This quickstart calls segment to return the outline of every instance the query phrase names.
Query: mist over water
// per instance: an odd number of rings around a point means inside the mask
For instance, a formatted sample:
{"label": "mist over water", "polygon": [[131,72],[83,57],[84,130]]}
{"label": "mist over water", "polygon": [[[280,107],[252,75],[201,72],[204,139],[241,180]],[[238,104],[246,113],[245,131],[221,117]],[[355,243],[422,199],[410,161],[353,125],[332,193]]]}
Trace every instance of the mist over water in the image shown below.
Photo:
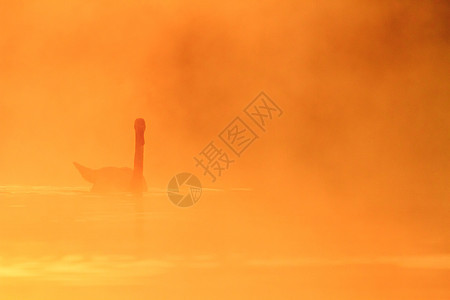
{"label": "mist over water", "polygon": [[[189,1],[75,1],[42,1],[0,3],[0,138],[0,258],[0,277],[10,283],[4,295],[9,300],[23,286],[34,286],[60,278],[58,285],[101,286],[106,282],[127,283],[112,296],[122,300],[130,285],[170,286],[168,282],[195,273],[202,282],[215,277],[212,288],[197,293],[199,283],[184,281],[183,288],[191,297],[207,298],[225,291],[219,277],[228,282],[241,282],[228,296],[244,291],[244,281],[250,286],[242,296],[256,294],[275,299],[281,289],[306,298],[345,299],[419,299],[428,292],[442,300],[450,294],[443,278],[448,275],[449,164],[449,5],[444,1]],[[282,108],[284,114],[273,122],[216,183],[209,182],[192,158],[214,139],[262,90]],[[104,196],[88,194],[90,187],[72,165],[73,160],[94,169],[108,166],[133,167],[134,147],[134,119],[146,119],[144,173],[149,189],[139,205],[128,195]],[[196,173],[206,190],[197,205],[184,211],[172,205],[164,192],[170,179],[179,172]],[[90,290],[93,300],[105,290],[98,288],[80,289],[79,296]],[[338,294],[334,277],[344,277],[344,287]],[[273,283],[270,291],[256,293],[257,286]],[[150,289],[135,289],[136,296],[151,295]],[[164,298],[170,289],[160,288],[154,295]],[[192,270],[193,264],[209,267],[207,272]],[[261,277],[255,265],[269,268]],[[238,269],[244,275],[235,281],[231,279]],[[361,274],[369,274],[367,281],[356,280]],[[36,293],[48,292],[51,282]],[[302,293],[297,286],[311,286]],[[183,295],[173,291],[172,298]]]}

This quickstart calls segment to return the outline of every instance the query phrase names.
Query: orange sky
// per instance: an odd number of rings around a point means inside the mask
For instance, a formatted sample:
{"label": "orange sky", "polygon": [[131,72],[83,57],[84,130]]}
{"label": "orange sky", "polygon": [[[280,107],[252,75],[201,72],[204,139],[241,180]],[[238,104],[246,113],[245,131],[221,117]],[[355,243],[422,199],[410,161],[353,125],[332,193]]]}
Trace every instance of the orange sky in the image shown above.
{"label": "orange sky", "polygon": [[165,187],[171,176],[184,170],[201,175],[192,158],[228,124],[262,90],[275,100],[285,112],[269,129],[217,183],[203,182],[206,187],[248,187],[289,205],[297,203],[297,197],[326,203],[331,209],[342,206],[356,210],[376,204],[380,209],[393,206],[411,212],[420,211],[434,215],[449,197],[449,129],[448,72],[449,66],[448,21],[445,14],[449,7],[443,1],[318,1],[302,3],[298,1],[196,1],[187,3],[183,1],[2,1],[0,9],[0,184],[51,185],[87,185],[72,166],[73,160],[94,168],[106,166],[133,166],[133,121],[138,116],[147,120],[145,174],[151,187]]}
{"label": "orange sky", "polygon": [[[41,0],[37,1],[0,1],[0,185],[35,185],[89,187],[71,163],[75,161],[93,168],[133,166],[135,118],[142,117],[147,123],[144,170],[149,188],[165,189],[173,174],[190,171],[199,177],[204,187],[225,190],[224,194],[205,189],[199,204],[183,211],[171,205],[166,196],[147,195],[148,236],[140,237],[151,254],[181,254],[248,255],[251,263],[294,267],[302,265],[302,257],[327,257],[328,270],[317,261],[320,277],[302,269],[303,285],[317,284],[317,291],[309,296],[326,295],[321,283],[329,281],[336,290],[353,293],[354,282],[377,295],[379,282],[392,286],[381,274],[392,273],[392,280],[411,295],[416,292],[405,286],[412,282],[437,289],[445,285],[450,247],[448,229],[450,189],[449,8],[447,1],[396,1],[344,0],[322,1],[271,0],[187,1]],[[2,239],[1,256],[13,259],[23,251],[33,259],[48,252],[69,256],[104,254],[106,258],[134,245],[134,228],[144,214],[120,199],[61,196],[17,194],[2,194]],[[263,90],[285,111],[282,116],[274,121],[217,182],[211,183],[195,165],[193,157],[220,133]],[[335,264],[355,265],[360,255],[377,256],[382,272],[366,277],[370,264],[358,272],[346,267],[348,289],[341,289]],[[114,208],[131,219],[126,222],[107,221],[77,222],[97,204],[100,217]],[[294,271],[267,285],[275,291],[298,288]],[[392,261],[414,268],[395,273],[383,268]],[[221,276],[203,275],[202,284],[214,277],[217,286],[225,290]],[[172,291],[172,277],[153,284]],[[239,277],[239,287],[246,286],[253,272]],[[421,276],[420,263],[432,266]],[[231,192],[231,188],[245,188],[249,191]],[[231,281],[235,269],[227,265]],[[266,296],[255,281],[253,288]],[[216,290],[197,289],[205,295]],[[22,190],[18,187],[9,187],[9,191]],[[19,291],[29,290],[18,284]]]}

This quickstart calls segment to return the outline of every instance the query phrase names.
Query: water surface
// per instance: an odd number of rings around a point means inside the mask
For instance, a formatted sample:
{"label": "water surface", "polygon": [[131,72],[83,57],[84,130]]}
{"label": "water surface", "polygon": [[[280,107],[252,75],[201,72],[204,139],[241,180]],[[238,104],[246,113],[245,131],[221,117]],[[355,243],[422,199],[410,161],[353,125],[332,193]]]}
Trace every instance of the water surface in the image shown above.
{"label": "water surface", "polygon": [[109,195],[93,195],[84,187],[38,187],[2,186],[0,192],[0,299],[277,299],[450,299],[449,280],[450,256],[442,253],[404,254],[391,250],[370,251],[355,240],[338,239],[347,246],[345,250],[334,246],[335,239],[329,237],[310,237],[312,231],[300,227],[299,222],[273,212],[272,217],[252,206],[257,199],[249,189],[205,190],[199,203],[194,207],[181,209],[171,203],[163,189],[153,188],[140,199],[125,194]]}

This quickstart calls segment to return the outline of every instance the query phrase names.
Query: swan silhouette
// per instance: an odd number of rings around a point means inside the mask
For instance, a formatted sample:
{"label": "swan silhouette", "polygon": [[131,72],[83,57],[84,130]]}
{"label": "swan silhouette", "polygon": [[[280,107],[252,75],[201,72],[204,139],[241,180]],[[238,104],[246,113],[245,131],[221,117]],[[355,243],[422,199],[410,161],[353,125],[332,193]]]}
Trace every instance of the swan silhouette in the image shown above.
{"label": "swan silhouette", "polygon": [[136,119],[134,124],[135,132],[135,146],[134,169],[129,168],[107,167],[96,169],[92,169],[81,165],[75,162],[73,163],[84,179],[93,184],[91,191],[99,193],[118,192],[130,192],[137,194],[147,191],[147,187],[143,173],[143,153],[145,141],[144,138],[144,133],[146,126],[143,118]]}

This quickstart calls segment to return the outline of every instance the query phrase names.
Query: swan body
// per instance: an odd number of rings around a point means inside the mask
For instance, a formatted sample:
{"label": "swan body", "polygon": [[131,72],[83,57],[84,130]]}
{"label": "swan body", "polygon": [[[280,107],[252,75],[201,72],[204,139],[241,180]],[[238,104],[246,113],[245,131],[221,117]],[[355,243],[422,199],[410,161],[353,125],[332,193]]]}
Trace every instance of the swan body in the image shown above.
{"label": "swan body", "polygon": [[89,182],[93,183],[92,192],[97,192],[101,193],[108,192],[131,192],[137,195],[140,195],[148,189],[143,174],[143,151],[145,142],[144,139],[144,133],[146,126],[143,118],[136,119],[134,124],[135,132],[135,146],[134,169],[129,168],[107,167],[96,169],[92,169],[81,165],[75,162],[74,165],[80,173],[83,178]]}
{"label": "swan body", "polygon": [[[92,169],[79,164],[74,161],[74,165],[80,173],[83,178],[87,181],[93,184],[91,191],[97,193],[131,192],[133,191],[132,184],[134,172],[133,169],[125,167],[121,168],[117,167],[105,167],[98,169]],[[143,182],[142,191],[145,192],[147,191],[147,187],[144,177]]]}

